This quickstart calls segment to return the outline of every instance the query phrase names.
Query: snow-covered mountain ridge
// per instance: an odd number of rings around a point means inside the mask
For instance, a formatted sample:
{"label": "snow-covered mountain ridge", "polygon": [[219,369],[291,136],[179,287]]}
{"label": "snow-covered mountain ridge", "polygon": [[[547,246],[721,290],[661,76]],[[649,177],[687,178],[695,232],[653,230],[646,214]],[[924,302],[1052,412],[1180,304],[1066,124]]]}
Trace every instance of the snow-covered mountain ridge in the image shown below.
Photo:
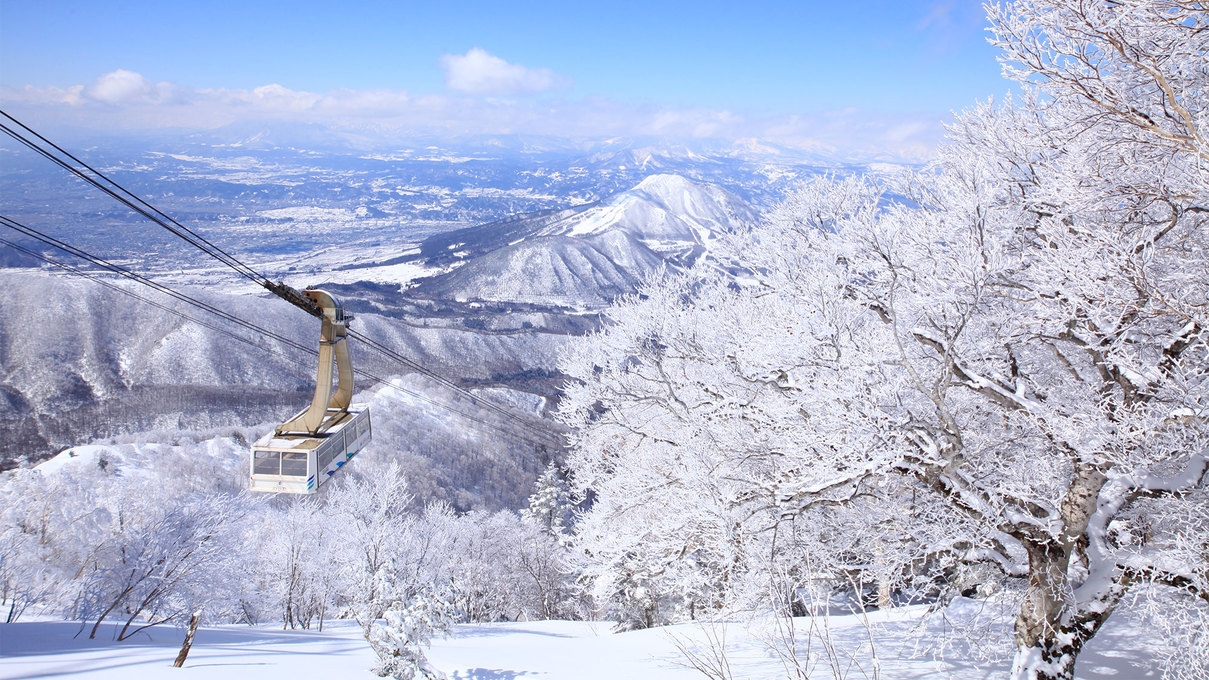
{"label": "snow-covered mountain ridge", "polygon": [[757,220],[755,212],[738,197],[721,187],[692,181],[677,175],[650,175],[636,186],[596,204],[442,234],[424,241],[419,256],[427,266],[454,266],[453,271],[421,281],[417,290],[424,295],[464,301],[479,300],[543,303],[581,309],[599,309],[620,295],[634,291],[642,280],[661,267],[688,267],[698,260],[721,235]]}
{"label": "snow-covered mountain ridge", "polygon": [[715,233],[730,230],[736,221],[751,222],[755,215],[737,196],[715,185],[694,182],[679,175],[659,174],[649,176],[636,186],[603,202],[595,209],[570,213],[564,220],[546,227],[540,234],[581,236],[598,234],[613,229],[624,230],[644,240],[674,240],[704,242]]}

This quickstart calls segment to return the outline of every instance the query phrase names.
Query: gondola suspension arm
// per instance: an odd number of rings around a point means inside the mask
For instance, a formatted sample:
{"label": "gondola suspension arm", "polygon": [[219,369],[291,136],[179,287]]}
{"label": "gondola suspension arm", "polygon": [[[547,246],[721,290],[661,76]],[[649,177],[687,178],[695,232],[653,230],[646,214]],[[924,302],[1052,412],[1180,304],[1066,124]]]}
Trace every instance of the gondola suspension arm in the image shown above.
{"label": "gondola suspension arm", "polygon": [[[353,372],[346,338],[348,325],[353,319],[352,315],[345,314],[342,307],[333,296],[321,290],[308,288],[300,293],[314,308],[319,310],[322,322],[316,388],[311,406],[276,428],[277,434],[302,433],[317,435],[323,429],[329,410],[343,414],[350,406],[353,390]],[[337,383],[334,393],[332,384],[333,362],[337,372]]]}

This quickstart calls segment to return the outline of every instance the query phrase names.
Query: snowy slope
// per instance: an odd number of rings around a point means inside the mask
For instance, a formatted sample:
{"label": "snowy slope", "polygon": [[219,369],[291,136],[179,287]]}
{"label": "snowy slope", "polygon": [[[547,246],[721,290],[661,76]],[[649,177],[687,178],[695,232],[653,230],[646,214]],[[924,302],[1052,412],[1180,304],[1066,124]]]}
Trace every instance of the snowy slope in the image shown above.
{"label": "snowy slope", "polygon": [[[1,270],[0,284],[6,292],[0,300],[0,315],[21,322],[0,325],[0,433],[0,465],[7,457],[30,454],[34,461],[45,452],[118,432],[172,427],[193,428],[266,419],[294,408],[297,391],[313,380],[303,362],[236,342],[214,317],[209,318],[220,330],[202,327],[84,279],[51,275],[35,270]],[[224,296],[197,288],[184,290],[189,294],[299,340],[315,334],[308,320],[285,305],[252,296]]]}
{"label": "snowy slope", "polygon": [[[224,626],[200,628],[184,670],[171,667],[183,636],[180,630],[164,627],[152,629],[125,643],[115,643],[104,630],[94,642],[76,634],[79,624],[47,621],[0,624],[0,680],[24,678],[79,678],[83,680],[141,680],[188,677],[201,680],[253,677],[258,679],[371,678],[374,659],[356,624],[345,621],[330,622],[322,633],[315,630],[284,631],[272,626]],[[688,624],[614,634],[608,622],[543,621],[455,626],[452,636],[435,642],[428,657],[451,680],[510,680],[533,677],[548,680],[688,680],[705,677],[689,667],[676,642],[699,654],[708,654],[707,633],[722,634],[732,677],[756,680],[782,680],[787,672],[767,644],[776,634],[764,624],[737,621],[713,627]],[[938,616],[929,627],[928,647],[917,648],[910,630],[920,622],[921,606],[870,614],[880,672],[875,674],[864,621],[854,615],[830,617],[826,622],[841,658],[839,677],[902,680],[928,678],[963,680],[1001,678],[1007,675],[1008,661],[975,661],[973,652],[986,641],[961,637]],[[1083,680],[1153,677],[1145,630],[1114,618],[1081,655],[1076,677]],[[809,620],[795,620],[800,648],[804,650]],[[818,664],[809,677],[835,678],[828,666]],[[962,608],[977,610],[978,603],[963,600]],[[815,653],[823,649],[816,638]],[[943,650],[945,659],[933,655]]]}
{"label": "snowy slope", "polygon": [[[310,401],[315,378],[314,356],[264,343],[285,354],[271,353],[233,340],[233,334],[263,342],[246,330],[204,328],[86,280],[26,270],[0,270],[0,284],[8,291],[0,300],[0,314],[10,319],[28,319],[30,323],[0,325],[0,434],[0,468],[25,455],[34,463],[64,448],[113,437],[123,440],[144,432],[153,441],[172,441],[177,430],[219,431],[280,421]],[[416,466],[420,495],[427,499],[444,499],[459,507],[513,507],[523,502],[542,464],[531,461],[524,444],[479,433],[456,413],[394,391],[383,395],[375,421],[376,440]],[[481,386],[499,385],[498,377],[552,369],[554,358],[569,336],[535,332],[487,332],[414,324],[371,314],[358,314],[354,328],[454,380],[465,379]],[[225,295],[202,289],[188,289],[188,293],[312,348],[318,345],[318,324],[285,303],[253,295]],[[406,389],[490,423],[503,417],[469,403],[434,382],[413,376],[403,378]],[[387,379],[405,370],[354,342],[351,348],[355,366]],[[541,401],[541,395],[525,394],[514,398]],[[490,474],[498,483],[482,484]]]}
{"label": "snowy slope", "polygon": [[[353,468],[398,462],[407,472],[410,489],[420,505],[441,500],[460,510],[524,507],[535,481],[549,461],[537,452],[538,445],[523,438],[530,433],[491,410],[421,376],[413,375],[390,379],[390,387],[379,387],[355,394],[355,402],[369,404],[373,422],[373,440],[351,464]],[[248,445],[272,429],[275,420],[240,427],[235,416],[230,423],[211,429],[187,430],[171,419],[160,429],[120,435],[65,449],[35,466],[43,475],[72,474],[100,466],[124,477],[180,479],[180,469],[189,468],[197,478],[221,490],[236,492],[247,487]],[[539,413],[548,405],[542,397],[505,388],[475,391],[544,432]]]}
{"label": "snowy slope", "polygon": [[633,188],[589,208],[581,207],[457,231],[431,238],[420,249],[426,266],[457,266],[452,272],[422,281],[417,290],[424,295],[462,300],[483,300],[545,303],[580,308],[600,308],[622,294],[634,291],[639,283],[660,267],[685,267],[702,257],[718,237],[756,219],[754,212],[734,195],[717,186],[697,183],[676,175],[652,175]]}
{"label": "snowy slope", "polygon": [[716,234],[729,231],[740,222],[753,222],[754,216],[738,198],[718,186],[695,183],[681,176],[661,174],[648,177],[635,187],[611,198],[592,210],[569,214],[566,218],[546,227],[542,233],[581,236],[601,233],[610,230],[622,230],[642,240],[707,243]]}
{"label": "snowy slope", "polygon": [[643,278],[663,264],[663,257],[625,233],[607,232],[594,239],[553,236],[536,237],[487,254],[448,274],[432,280],[421,288],[425,294],[464,302],[470,300],[497,300],[572,307],[600,308],[618,296],[633,291]]}
{"label": "snowy slope", "polygon": [[182,670],[171,666],[183,638],[183,631],[170,627],[152,628],[123,643],[114,642],[117,624],[107,624],[94,641],[85,635],[75,636],[80,627],[76,622],[50,621],[0,625],[0,680],[41,677],[136,680],[148,678],[176,678],[215,679],[254,678],[261,680],[298,680],[309,678],[377,677],[368,671],[376,660],[354,622],[334,622],[323,631],[285,631],[269,626],[251,628],[245,626],[201,627],[186,665]]}

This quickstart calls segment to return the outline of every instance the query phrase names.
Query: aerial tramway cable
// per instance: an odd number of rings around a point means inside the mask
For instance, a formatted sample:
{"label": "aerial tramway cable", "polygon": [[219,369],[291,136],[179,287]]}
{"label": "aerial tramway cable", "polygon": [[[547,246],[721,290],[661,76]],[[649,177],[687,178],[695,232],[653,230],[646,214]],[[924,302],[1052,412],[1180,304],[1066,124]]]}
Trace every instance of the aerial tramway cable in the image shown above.
{"label": "aerial tramway cable", "polygon": [[34,239],[86,260],[101,268],[147,286],[176,299],[198,307],[236,324],[263,334],[286,344],[303,346],[279,334],[264,329],[202,301],[190,297],[173,289],[104,259],[92,255],[63,241],[4,216],[0,215],[0,224]]}
{"label": "aerial tramway cable", "polygon": [[[17,141],[78,177],[141,215],[218,260],[250,280],[275,292],[273,282],[236,258],[164,213],[91,166],[47,139],[2,110],[1,115],[43,143],[39,144],[7,124],[0,122],[0,129]],[[315,312],[304,306],[310,314]],[[286,298],[291,302],[297,304],[294,300]]]}
{"label": "aerial tramway cable", "polygon": [[361,333],[350,330],[349,335],[357,339],[370,348],[375,350],[403,365],[423,374],[436,382],[472,399],[478,405],[493,411],[528,428],[533,428],[530,424],[498,405],[471,393],[419,363],[396,352],[385,345],[374,340]]}
{"label": "aerial tramway cable", "polygon": [[[1,237],[0,243],[28,256],[35,258],[53,267],[64,270],[73,275],[88,279],[104,287],[184,319],[192,323],[221,333],[237,341],[286,357],[285,353],[257,343],[245,337],[230,333],[228,329],[198,317],[192,316],[111,282],[100,276],[57,260]],[[0,223],[8,227],[7,218],[0,216]],[[300,345],[296,347],[314,353],[313,349]]]}
{"label": "aerial tramway cable", "polygon": [[[0,109],[0,115],[34,137],[36,141],[0,120],[0,129],[14,139],[145,217],[283,299],[315,316],[320,316],[321,312],[313,302],[282,282],[274,282],[163,212],[110,178],[52,142]],[[495,412],[524,428],[548,439],[547,443],[555,443],[556,437],[526,421],[501,406],[468,391],[421,364],[360,333],[350,330],[349,334],[380,354],[428,377],[467,398],[479,406]]]}
{"label": "aerial tramway cable", "polygon": [[[188,314],[116,285],[94,274],[51,258],[1,237],[0,243],[52,266],[93,281],[101,285],[191,322],[221,333],[239,342],[287,359],[294,359],[284,352],[258,343],[248,338],[232,333],[228,329]],[[314,348],[301,344],[158,283],[130,272],[127,278],[260,334],[273,339],[296,350],[314,356],[318,353]],[[532,440],[523,435],[409,389],[399,386],[364,369],[355,369],[356,373],[367,380],[460,416],[480,426],[538,444],[547,444],[548,442]],[[113,272],[127,271],[118,266],[0,215],[0,224],[39,241],[86,260],[99,267]]]}

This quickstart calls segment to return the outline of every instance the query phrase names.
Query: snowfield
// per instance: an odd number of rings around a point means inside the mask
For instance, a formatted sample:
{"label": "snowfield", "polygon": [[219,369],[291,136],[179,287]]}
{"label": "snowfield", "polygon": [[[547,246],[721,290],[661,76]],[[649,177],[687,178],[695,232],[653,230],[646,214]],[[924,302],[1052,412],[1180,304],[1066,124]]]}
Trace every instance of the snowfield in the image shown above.
{"label": "snowfield", "polygon": [[353,622],[336,622],[321,633],[310,631],[285,631],[273,627],[221,626],[200,628],[184,670],[172,667],[183,638],[182,630],[171,627],[152,628],[125,642],[112,642],[118,626],[106,624],[95,640],[87,640],[88,632],[75,622],[45,621],[0,625],[0,679],[13,680],[28,678],[66,677],[95,679],[180,678],[183,672],[191,678],[254,678],[268,680],[329,677],[374,676],[368,672],[376,658],[361,636],[360,628]]}
{"label": "snowfield", "polygon": [[[95,680],[174,678],[255,678],[259,680],[362,677],[373,678],[374,656],[355,622],[329,621],[322,633],[315,630],[284,631],[270,625],[201,627],[184,670],[171,667],[184,633],[173,627],[153,628],[124,643],[112,642],[116,627],[106,626],[96,640],[88,641],[77,622],[35,621],[0,625],[0,680],[68,677]],[[549,680],[687,680],[706,677],[689,666],[680,645],[708,659],[711,638],[724,640],[731,677],[755,680],[779,680],[790,677],[769,642],[779,638],[769,624],[740,622],[713,625],[685,624],[614,634],[611,622],[537,621],[455,625],[451,635],[434,643],[428,659],[452,680],[514,680],[522,677]],[[834,673],[824,653],[818,657],[809,677],[896,680],[932,678],[974,679],[1006,677],[1012,651],[1006,647],[994,662],[959,661],[993,653],[994,637],[1007,631],[1003,625],[978,638],[956,632],[950,623],[977,613],[982,603],[960,599],[941,617],[928,619],[926,642],[948,648],[943,661],[913,640],[926,608],[914,606],[869,613],[867,622],[873,629],[880,674],[875,676],[865,619],[857,615],[836,615],[825,620],[837,650],[839,670]],[[1149,667],[1148,642],[1139,627],[1118,616],[1080,654],[1078,679],[1114,678],[1119,680],[1158,677]],[[809,619],[795,619],[800,654],[804,652]],[[822,639],[816,637],[812,649],[820,655]]]}

